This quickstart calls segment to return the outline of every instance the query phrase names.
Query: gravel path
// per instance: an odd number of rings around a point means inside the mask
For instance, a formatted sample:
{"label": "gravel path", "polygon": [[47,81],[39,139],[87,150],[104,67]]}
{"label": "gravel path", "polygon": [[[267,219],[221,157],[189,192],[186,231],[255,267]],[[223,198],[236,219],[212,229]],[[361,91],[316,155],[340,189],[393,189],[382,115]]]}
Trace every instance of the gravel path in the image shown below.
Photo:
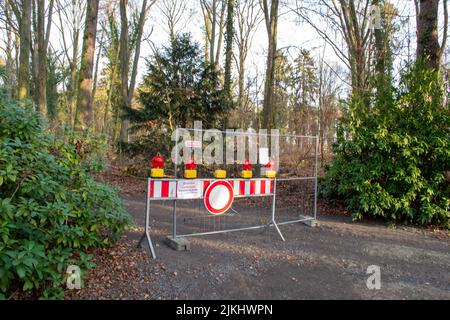
{"label": "gravel path", "polygon": [[[280,226],[287,242],[282,242],[273,229],[249,231],[189,238],[191,245],[191,251],[177,252],[164,245],[165,235],[169,234],[171,229],[170,219],[171,207],[160,207],[152,213],[152,235],[156,244],[157,260],[149,259],[146,246],[136,250],[136,245],[143,231],[145,203],[145,195],[126,195],[127,210],[134,217],[136,225],[128,229],[117,245],[107,250],[98,250],[95,255],[96,268],[86,277],[85,288],[74,294],[72,298],[91,299],[450,299],[450,234],[444,231],[433,232],[429,230],[410,227],[389,228],[376,222],[352,223],[349,217],[318,215],[319,226],[313,228],[300,224]],[[369,265],[379,265],[381,272],[381,290],[369,290],[366,285],[367,277],[366,270]]]}

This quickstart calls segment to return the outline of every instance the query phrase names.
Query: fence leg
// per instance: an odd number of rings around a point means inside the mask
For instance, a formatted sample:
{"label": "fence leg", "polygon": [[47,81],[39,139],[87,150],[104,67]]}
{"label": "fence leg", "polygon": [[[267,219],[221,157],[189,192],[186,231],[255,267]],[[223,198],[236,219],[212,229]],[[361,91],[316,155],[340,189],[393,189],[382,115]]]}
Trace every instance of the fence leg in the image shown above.
{"label": "fence leg", "polygon": [[314,175],[314,220],[318,219],[317,218],[317,206],[318,186],[318,152],[319,136],[316,136],[315,143],[315,153],[314,158],[315,156]]}
{"label": "fence leg", "polygon": [[271,224],[273,224],[276,229],[282,240],[283,241],[285,241],[285,239],[280,230],[275,220],[276,199],[276,179],[274,179],[273,184],[274,182],[273,196],[272,209],[272,213]]}
{"label": "fence leg", "polygon": [[147,182],[146,207],[145,228],[145,232],[142,236],[138,244],[138,247],[140,247],[143,240],[146,238],[150,251],[151,254],[153,259],[156,259],[156,256],[153,244],[150,236],[149,223],[150,203],[149,195],[149,191],[148,189],[150,184],[151,183]]}
{"label": "fence leg", "polygon": [[177,200],[174,200],[173,203],[173,224],[172,237],[174,240],[177,236]]}

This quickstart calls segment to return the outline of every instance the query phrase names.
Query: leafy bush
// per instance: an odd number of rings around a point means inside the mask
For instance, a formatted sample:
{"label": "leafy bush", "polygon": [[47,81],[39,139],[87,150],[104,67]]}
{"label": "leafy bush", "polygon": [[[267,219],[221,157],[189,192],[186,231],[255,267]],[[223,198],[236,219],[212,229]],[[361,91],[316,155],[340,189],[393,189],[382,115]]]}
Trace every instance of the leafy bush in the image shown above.
{"label": "leafy bush", "polygon": [[24,108],[15,102],[0,100],[0,298],[10,298],[13,292],[26,297],[61,298],[64,293],[63,287],[66,269],[69,264],[76,264],[83,270],[92,266],[89,250],[95,247],[107,246],[118,237],[130,220],[116,191],[104,184],[95,182],[89,172],[99,167],[91,164],[95,149],[93,142],[88,149],[81,144],[75,145],[74,141],[86,141],[85,137],[78,137],[73,133],[65,136],[65,141],[45,131],[40,116],[30,109]]}
{"label": "leafy bush", "polygon": [[450,216],[449,209],[450,191],[448,173],[450,169],[450,115],[448,106],[444,105],[443,92],[439,77],[435,72],[428,70],[417,64],[409,69],[402,77],[399,88],[387,88],[379,92],[372,108],[364,108],[355,98],[350,108],[348,116],[341,126],[337,142],[334,147],[335,157],[325,176],[323,190],[324,196],[344,198],[355,219],[360,219],[364,215],[381,217],[391,222],[402,221],[424,224],[435,224],[450,228]]}

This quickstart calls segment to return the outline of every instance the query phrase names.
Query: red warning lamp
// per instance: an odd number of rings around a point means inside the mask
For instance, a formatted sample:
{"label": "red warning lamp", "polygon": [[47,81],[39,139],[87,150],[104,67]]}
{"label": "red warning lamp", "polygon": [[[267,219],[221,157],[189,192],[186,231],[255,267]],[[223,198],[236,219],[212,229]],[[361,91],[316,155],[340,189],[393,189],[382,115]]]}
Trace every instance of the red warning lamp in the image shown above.
{"label": "red warning lamp", "polygon": [[252,165],[248,159],[246,159],[243,164],[243,169],[246,170],[252,170]]}
{"label": "red warning lamp", "polygon": [[275,170],[275,162],[271,160],[267,163],[266,167],[267,169],[268,170]]}
{"label": "red warning lamp", "polygon": [[275,167],[276,165],[274,161],[270,160],[267,164],[265,173],[267,178],[275,178],[276,176],[276,172]]}
{"label": "red warning lamp", "polygon": [[241,173],[241,177],[245,179],[247,179],[252,178],[253,174],[252,169],[252,165],[248,159],[245,159],[243,163],[243,169]]}
{"label": "red warning lamp", "polygon": [[151,171],[151,177],[156,178],[160,178],[164,177],[164,159],[159,153],[154,157],[152,158],[151,163],[152,168]]}
{"label": "red warning lamp", "polygon": [[191,157],[187,162],[186,161],[185,168],[188,170],[195,170],[197,168],[197,164],[195,162],[194,158]]}
{"label": "red warning lamp", "polygon": [[186,179],[193,179],[197,177],[197,165],[193,157],[189,158],[185,165],[185,173],[184,175]]}
{"label": "red warning lamp", "polygon": [[151,161],[152,167],[152,168],[163,169],[164,167],[164,159],[159,153],[154,157],[153,157]]}

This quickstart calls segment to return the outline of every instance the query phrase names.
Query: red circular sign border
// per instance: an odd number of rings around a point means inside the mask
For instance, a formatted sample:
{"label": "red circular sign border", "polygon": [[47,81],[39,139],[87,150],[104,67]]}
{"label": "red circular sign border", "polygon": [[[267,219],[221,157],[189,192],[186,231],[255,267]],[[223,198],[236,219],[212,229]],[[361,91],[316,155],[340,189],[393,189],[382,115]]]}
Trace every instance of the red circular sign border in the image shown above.
{"label": "red circular sign border", "polygon": [[[232,204],[234,200],[234,191],[232,185],[227,181],[221,180],[217,180],[212,182],[211,182],[206,189],[204,196],[204,203],[207,210],[213,215],[220,215],[228,211]],[[218,185],[223,185],[227,187],[230,192],[231,195],[229,200],[225,207],[224,206],[221,210],[213,209],[209,201],[209,195],[212,189]]]}

